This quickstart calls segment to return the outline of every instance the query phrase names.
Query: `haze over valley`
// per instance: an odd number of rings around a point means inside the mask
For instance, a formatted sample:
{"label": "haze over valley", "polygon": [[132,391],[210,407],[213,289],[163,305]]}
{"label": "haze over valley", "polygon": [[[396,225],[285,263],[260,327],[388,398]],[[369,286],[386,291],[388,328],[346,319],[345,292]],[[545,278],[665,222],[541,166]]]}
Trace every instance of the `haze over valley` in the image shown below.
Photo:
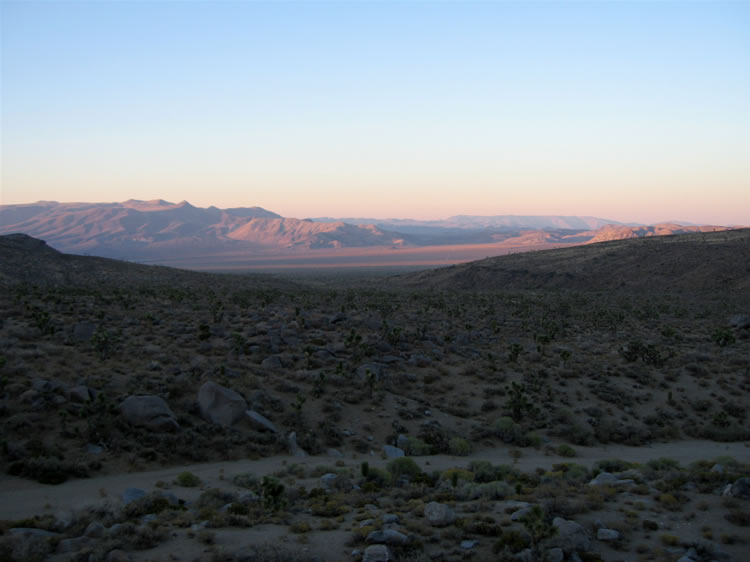
{"label": "haze over valley", "polygon": [[185,201],[173,203],[162,200],[141,201],[132,199],[119,203],[67,203],[47,202],[0,206],[0,234],[19,232],[42,239],[60,251],[199,269],[233,270],[286,268],[290,267],[421,266],[458,263],[492,255],[634,238],[722,230],[728,227],[712,225],[683,225],[667,223],[654,225],[627,225],[601,218],[576,216],[456,216],[441,220],[378,219],[288,218],[259,207],[241,207],[224,209],[196,207]]}

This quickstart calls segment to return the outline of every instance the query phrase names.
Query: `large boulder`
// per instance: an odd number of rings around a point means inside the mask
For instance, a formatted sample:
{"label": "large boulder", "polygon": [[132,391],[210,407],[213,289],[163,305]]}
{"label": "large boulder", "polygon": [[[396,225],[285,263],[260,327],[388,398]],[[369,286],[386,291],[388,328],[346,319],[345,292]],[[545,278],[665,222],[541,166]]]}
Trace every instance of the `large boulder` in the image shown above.
{"label": "large boulder", "polygon": [[436,502],[429,502],[424,508],[424,516],[432,526],[438,526],[436,527],[451,525],[456,519],[455,512],[447,505]]}
{"label": "large boulder", "polygon": [[588,551],[591,545],[591,540],[581,525],[574,521],[556,517],[553,521],[553,525],[557,530],[557,535],[551,539],[551,546],[556,546],[561,548],[568,554],[578,551]]}
{"label": "large boulder", "polygon": [[230,426],[242,419],[246,415],[247,405],[243,397],[235,391],[217,384],[209,380],[201,386],[198,395],[198,401],[201,414],[206,420],[217,425]]}
{"label": "large boulder", "polygon": [[367,547],[362,558],[362,562],[391,562],[395,560],[393,555],[387,546],[381,544],[378,544]]}
{"label": "large boulder", "polygon": [[145,395],[143,396],[130,396],[123,401],[120,406],[120,411],[127,421],[132,425],[145,427],[154,431],[175,431],[179,429],[179,425],[168,405],[161,397],[153,395]]}
{"label": "large boulder", "polygon": [[724,494],[729,496],[744,499],[750,499],[750,478],[746,477],[738,478],[732,485],[728,487],[728,493]]}

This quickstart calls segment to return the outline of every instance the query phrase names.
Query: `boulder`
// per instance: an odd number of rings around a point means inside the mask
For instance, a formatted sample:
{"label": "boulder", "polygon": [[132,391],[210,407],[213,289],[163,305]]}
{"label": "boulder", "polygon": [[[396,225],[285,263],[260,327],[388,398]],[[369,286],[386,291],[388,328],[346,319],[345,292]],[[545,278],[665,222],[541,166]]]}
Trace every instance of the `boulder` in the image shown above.
{"label": "boulder", "polygon": [[611,529],[604,528],[600,528],[597,532],[597,539],[601,541],[615,541],[619,539],[620,535],[618,531]]}
{"label": "boulder", "polygon": [[574,521],[556,517],[553,521],[553,525],[557,530],[557,535],[551,539],[551,546],[556,546],[562,548],[567,554],[577,551],[588,551],[591,545],[591,541],[586,532],[581,525]]}
{"label": "boulder", "polygon": [[236,392],[230,389],[217,384],[209,380],[201,386],[198,395],[198,402],[201,414],[204,418],[211,423],[224,426],[230,426],[237,422],[245,416],[247,411],[247,405],[243,397]]}
{"label": "boulder", "polygon": [[287,444],[291,455],[297,457],[306,457],[308,456],[307,452],[298,445],[296,439],[296,432],[291,432],[287,438]]}
{"label": "boulder", "polygon": [[546,549],[544,560],[547,562],[564,562],[564,553],[562,549],[558,547],[554,548]]}
{"label": "boulder", "polygon": [[123,494],[123,503],[128,504],[145,496],[146,492],[143,489],[131,487],[132,488],[127,488]]}
{"label": "boulder", "polygon": [[97,328],[97,324],[92,322],[84,321],[76,324],[73,328],[72,333],[74,340],[83,342],[91,339]]}
{"label": "boulder", "polygon": [[376,544],[368,547],[365,551],[361,562],[393,562],[395,559],[392,553],[388,547],[382,544]]}
{"label": "boulder", "polygon": [[738,329],[750,329],[750,315],[745,315],[737,314],[739,315],[734,315],[730,317],[729,322],[730,325]]}
{"label": "boulder", "polygon": [[750,499],[750,477],[742,477],[735,481],[731,486],[729,490],[729,494],[733,497],[744,499]]}
{"label": "boulder", "polygon": [[393,459],[405,456],[405,454],[403,449],[389,445],[384,445],[383,450],[385,454],[387,459]]}
{"label": "boulder", "polygon": [[634,481],[630,479],[622,479],[615,475],[607,472],[601,472],[593,479],[588,484],[594,486],[607,485],[620,486],[625,485],[629,485],[634,483]]}
{"label": "boulder", "polygon": [[401,532],[391,529],[385,529],[387,530],[375,531],[370,532],[366,538],[366,543],[371,544],[385,544],[393,546],[399,546],[409,544],[409,537]]}
{"label": "boulder", "polygon": [[246,413],[247,417],[251,423],[254,427],[263,431],[269,431],[273,433],[278,433],[278,430],[274,424],[264,416],[254,410],[248,410]]}
{"label": "boulder", "polygon": [[424,508],[424,516],[430,524],[437,527],[451,525],[456,519],[455,512],[447,505],[436,502],[429,502]]}
{"label": "boulder", "polygon": [[174,431],[179,430],[179,425],[168,405],[161,397],[153,395],[146,395],[144,396],[130,396],[123,401],[120,406],[120,411],[127,421],[132,425],[145,427],[154,431]]}
{"label": "boulder", "polygon": [[65,394],[68,400],[75,403],[85,403],[91,401],[95,399],[95,393],[85,385],[77,385],[66,390]]}

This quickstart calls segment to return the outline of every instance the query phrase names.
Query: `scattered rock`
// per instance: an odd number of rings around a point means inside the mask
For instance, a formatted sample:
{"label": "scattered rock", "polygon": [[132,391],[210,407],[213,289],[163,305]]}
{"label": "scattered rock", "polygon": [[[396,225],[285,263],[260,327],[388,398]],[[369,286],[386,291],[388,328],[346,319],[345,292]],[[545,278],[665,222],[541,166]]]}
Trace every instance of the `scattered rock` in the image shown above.
{"label": "scattered rock", "polygon": [[597,532],[597,539],[601,541],[614,541],[619,539],[620,535],[618,531],[612,529],[600,528]]}
{"label": "scattered rock", "polygon": [[243,397],[236,392],[230,389],[217,384],[211,381],[207,381],[201,387],[198,393],[198,401],[201,414],[204,418],[211,423],[224,426],[230,426],[237,422],[245,416],[247,409],[247,405]]}
{"label": "scattered rock", "polygon": [[179,430],[179,425],[168,405],[161,397],[153,395],[147,395],[145,396],[130,396],[124,400],[120,406],[120,411],[129,423],[136,426],[142,426],[155,431],[174,431]]}
{"label": "scattered rock", "polygon": [[452,524],[456,519],[455,512],[447,505],[436,502],[429,502],[424,508],[424,516],[432,526],[446,526]]}
{"label": "scattered rock", "polygon": [[308,456],[307,452],[298,445],[296,439],[296,432],[291,432],[287,438],[287,444],[291,455],[297,457],[306,457]]}
{"label": "scattered rock", "polygon": [[366,543],[371,544],[385,544],[393,546],[401,546],[409,543],[409,537],[401,532],[391,529],[385,529],[387,530],[375,531],[369,533],[366,539]]}
{"label": "scattered rock", "polygon": [[384,445],[383,450],[385,454],[387,459],[392,459],[402,457],[405,455],[404,450],[398,447],[395,447],[391,445]]}
{"label": "scattered rock", "polygon": [[576,551],[588,551],[592,542],[581,525],[574,521],[556,517],[553,521],[553,526],[557,528],[558,532],[557,536],[553,537],[550,542],[555,546],[562,548],[567,554]]}
{"label": "scattered rock", "polygon": [[555,548],[551,548],[546,550],[544,560],[547,562],[564,562],[564,552],[561,548],[557,547]]}
{"label": "scattered rock", "polygon": [[375,544],[377,545],[372,545],[366,548],[361,562],[393,562],[395,559],[392,553],[388,547],[382,544]]}
{"label": "scattered rock", "polygon": [[89,537],[98,538],[103,536],[105,531],[104,525],[97,521],[92,521],[87,527],[84,532],[84,536]]}
{"label": "scattered rock", "polygon": [[735,481],[731,486],[729,490],[729,495],[736,498],[745,499],[750,499],[750,477],[742,477]]}
{"label": "scattered rock", "polygon": [[460,544],[461,549],[469,550],[474,548],[479,544],[479,540],[463,540]]}
{"label": "scattered rock", "polygon": [[246,414],[252,425],[259,429],[269,431],[273,433],[278,433],[278,430],[274,424],[269,420],[261,414],[253,410],[248,410]]}
{"label": "scattered rock", "polygon": [[142,489],[138,488],[134,488],[130,487],[132,488],[127,488],[123,494],[123,503],[128,504],[132,502],[145,496],[146,492]]}
{"label": "scattered rock", "polygon": [[621,479],[617,476],[613,474],[606,472],[601,472],[593,479],[589,483],[589,485],[597,486],[602,485],[613,485],[617,486],[624,485],[629,485],[634,483],[634,481],[629,479]]}

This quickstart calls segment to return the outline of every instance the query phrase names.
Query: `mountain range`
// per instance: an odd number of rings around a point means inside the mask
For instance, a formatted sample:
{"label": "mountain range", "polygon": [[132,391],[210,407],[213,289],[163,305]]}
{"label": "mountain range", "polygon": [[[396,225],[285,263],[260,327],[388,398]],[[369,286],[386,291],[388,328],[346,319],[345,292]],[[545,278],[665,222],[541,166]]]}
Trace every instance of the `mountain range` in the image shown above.
{"label": "mountain range", "polygon": [[697,226],[666,223],[650,226],[620,223],[596,217],[576,216],[475,216],[459,215],[442,220],[380,219],[288,218],[259,207],[218,208],[213,206],[206,208],[196,207],[185,201],[174,203],[162,200],[141,201],[132,199],[117,203],[63,203],[43,201],[30,204],[0,205],[0,234],[23,233],[47,241],[51,246],[64,252],[155,262],[168,258],[202,255],[282,255],[308,253],[318,250],[356,249],[377,248],[396,250],[469,245],[473,247],[487,245],[489,253],[503,253],[503,249],[529,249],[701,231],[725,230],[720,226]]}

